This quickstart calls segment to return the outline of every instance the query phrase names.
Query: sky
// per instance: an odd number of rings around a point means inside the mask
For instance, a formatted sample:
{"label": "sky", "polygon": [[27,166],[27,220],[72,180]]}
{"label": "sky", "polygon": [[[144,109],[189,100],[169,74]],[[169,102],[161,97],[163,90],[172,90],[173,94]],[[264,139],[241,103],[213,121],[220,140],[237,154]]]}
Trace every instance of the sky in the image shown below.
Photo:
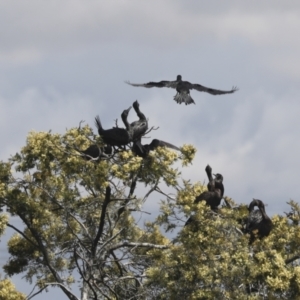
{"label": "sky", "polygon": [[[205,166],[210,164],[214,172],[224,175],[225,194],[239,203],[249,204],[253,198],[261,199],[267,205],[266,210],[269,215],[282,214],[290,209],[286,202],[290,200],[300,201],[300,192],[297,188],[299,179],[300,79],[300,1],[217,1],[182,0],[126,1],[86,1],[70,0],[36,1],[0,0],[0,137],[2,144],[0,151],[0,159],[5,161],[24,146],[28,132],[32,130],[64,133],[66,128],[76,127],[82,119],[94,127],[94,118],[98,113],[105,128],[111,128],[122,111],[138,99],[141,109],[149,119],[149,126],[160,127],[149,136],[167,141],[175,145],[192,144],[198,149],[192,166],[184,169],[182,173],[183,178],[202,182],[206,181]],[[191,95],[195,101],[195,105],[179,105],[172,99],[176,92],[172,89],[148,89],[129,86],[123,82],[129,80],[134,83],[143,83],[151,81],[174,80],[179,73],[185,80],[216,89],[229,90],[236,85],[240,90],[233,94],[216,96],[191,90]],[[157,215],[160,196],[154,196],[145,203],[145,209]],[[64,297],[61,291],[55,290],[33,298],[47,300],[56,295]],[[28,292],[29,288],[20,277],[13,277],[18,289]],[[7,257],[3,238],[0,247],[0,264],[4,263]],[[135,114],[132,110],[128,120],[136,120]]]}

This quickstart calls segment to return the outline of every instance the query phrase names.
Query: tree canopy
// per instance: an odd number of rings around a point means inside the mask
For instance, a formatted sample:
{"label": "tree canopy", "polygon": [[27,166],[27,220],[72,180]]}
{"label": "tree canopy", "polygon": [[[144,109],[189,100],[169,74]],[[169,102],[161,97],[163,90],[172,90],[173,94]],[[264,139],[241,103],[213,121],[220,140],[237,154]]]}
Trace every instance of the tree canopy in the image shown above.
{"label": "tree canopy", "polygon": [[[87,125],[67,130],[65,134],[54,134],[50,132],[30,132],[24,147],[9,159],[0,163],[0,235],[8,226],[16,231],[7,244],[10,257],[3,268],[6,275],[23,274],[28,282],[36,285],[36,289],[26,299],[32,299],[36,295],[54,286],[59,287],[68,299],[281,299],[297,299],[300,292],[300,267],[297,260],[300,256],[300,233],[299,229],[300,207],[296,202],[290,201],[290,213],[272,216],[273,229],[268,237],[257,239],[249,246],[249,235],[242,232],[248,213],[247,204],[237,204],[228,196],[216,212],[203,202],[194,203],[195,198],[207,188],[199,182],[193,183],[181,177],[180,169],[192,163],[196,150],[192,145],[183,145],[178,152],[160,146],[143,158],[135,155],[129,147],[119,148],[111,154],[95,159],[86,159],[83,149],[95,144],[100,148],[104,146],[100,137],[93,134],[92,129]],[[143,206],[146,201],[156,201],[160,199],[160,211],[154,222],[138,223],[136,217],[144,214]],[[0,281],[0,296],[12,287],[7,278]],[[25,295],[15,292],[7,293],[9,299],[25,299]],[[10,221],[11,216],[18,217],[24,226],[18,227]],[[184,226],[185,222],[192,214],[194,223]],[[76,292],[75,286],[80,286],[80,293]],[[205,165],[198,167],[204,170]],[[166,188],[173,193],[165,192]]]}

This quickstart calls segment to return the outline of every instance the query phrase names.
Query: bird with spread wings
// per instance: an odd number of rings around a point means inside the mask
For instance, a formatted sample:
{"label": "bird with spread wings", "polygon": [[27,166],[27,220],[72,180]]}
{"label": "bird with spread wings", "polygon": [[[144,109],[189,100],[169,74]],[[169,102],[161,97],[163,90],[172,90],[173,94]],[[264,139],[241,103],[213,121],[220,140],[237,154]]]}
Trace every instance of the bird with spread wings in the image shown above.
{"label": "bird with spread wings", "polygon": [[176,89],[177,93],[174,97],[174,100],[179,104],[183,103],[183,102],[187,105],[192,103],[196,104],[190,95],[190,90],[194,89],[201,92],[206,92],[213,95],[217,95],[228,94],[233,93],[239,89],[236,87],[234,87],[230,90],[226,91],[214,89],[203,86],[199,84],[193,84],[187,81],[183,81],[181,75],[178,75],[176,80],[174,81],[170,81],[150,82],[141,84],[129,83],[131,82],[127,81],[124,82],[128,84],[137,87],[147,87],[145,88],[159,87],[157,88],[167,87]]}

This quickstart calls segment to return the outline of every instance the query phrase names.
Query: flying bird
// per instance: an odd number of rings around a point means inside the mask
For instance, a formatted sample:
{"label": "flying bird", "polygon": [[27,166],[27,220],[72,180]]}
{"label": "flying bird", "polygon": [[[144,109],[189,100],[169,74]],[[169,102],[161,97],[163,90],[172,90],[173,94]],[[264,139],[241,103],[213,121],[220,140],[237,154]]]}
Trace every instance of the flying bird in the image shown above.
{"label": "flying bird", "polygon": [[237,87],[233,87],[231,90],[227,91],[219,90],[206,87],[199,84],[193,84],[187,81],[183,81],[181,75],[178,75],[176,80],[174,81],[170,81],[150,82],[141,84],[129,83],[131,82],[127,81],[124,82],[128,84],[137,87],[147,87],[145,88],[159,87],[157,88],[167,87],[176,89],[177,93],[174,97],[174,100],[179,104],[183,103],[183,102],[187,105],[192,103],[196,104],[190,95],[190,90],[194,89],[201,92],[206,92],[210,94],[215,95],[228,94],[233,93],[239,89]]}
{"label": "flying bird", "polygon": [[[256,199],[253,199],[248,208],[249,212],[249,214],[244,232],[246,233],[250,233],[250,238],[249,242],[251,245],[254,241],[256,237],[262,238],[269,235],[269,234],[273,227],[273,224],[271,220],[267,215],[265,211],[265,207],[264,203],[260,200]],[[258,210],[254,210],[255,205],[256,206],[260,209]]]}

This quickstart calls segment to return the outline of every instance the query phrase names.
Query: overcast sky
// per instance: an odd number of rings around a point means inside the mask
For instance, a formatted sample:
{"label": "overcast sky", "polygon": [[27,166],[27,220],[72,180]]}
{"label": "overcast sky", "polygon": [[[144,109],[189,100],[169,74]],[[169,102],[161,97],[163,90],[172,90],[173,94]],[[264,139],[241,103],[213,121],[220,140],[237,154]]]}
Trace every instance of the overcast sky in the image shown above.
{"label": "overcast sky", "polygon": [[[0,1],[0,136],[1,140],[0,159],[5,160],[23,146],[30,130],[64,133],[65,129],[77,126],[82,119],[93,126],[95,115],[99,114],[105,128],[112,127],[116,118],[138,98],[141,109],[149,119],[149,126],[159,126],[159,130],[151,133],[151,138],[159,138],[180,146],[187,143],[193,144],[198,149],[193,165],[183,171],[184,178],[203,182],[206,178],[204,167],[209,163],[215,171],[224,175],[225,195],[232,197],[238,203],[248,203],[254,198],[259,198],[267,204],[266,211],[270,215],[288,210],[287,200],[300,201],[300,191],[297,187],[299,178],[300,78],[300,1],[202,1],[198,0],[122,1],[32,1]],[[191,94],[197,105],[178,105],[172,98],[177,93],[174,89],[137,88],[124,84],[125,79],[137,83],[165,80],[175,80],[179,73],[183,79],[209,87],[226,90],[238,85],[239,91],[234,94],[215,96],[193,90]],[[160,199],[153,196],[145,206],[155,212]],[[53,293],[48,293],[34,299],[52,299]],[[24,289],[20,279],[15,279],[19,289]],[[2,243],[0,263],[5,262]],[[129,120],[134,120],[136,116],[132,110]]]}

